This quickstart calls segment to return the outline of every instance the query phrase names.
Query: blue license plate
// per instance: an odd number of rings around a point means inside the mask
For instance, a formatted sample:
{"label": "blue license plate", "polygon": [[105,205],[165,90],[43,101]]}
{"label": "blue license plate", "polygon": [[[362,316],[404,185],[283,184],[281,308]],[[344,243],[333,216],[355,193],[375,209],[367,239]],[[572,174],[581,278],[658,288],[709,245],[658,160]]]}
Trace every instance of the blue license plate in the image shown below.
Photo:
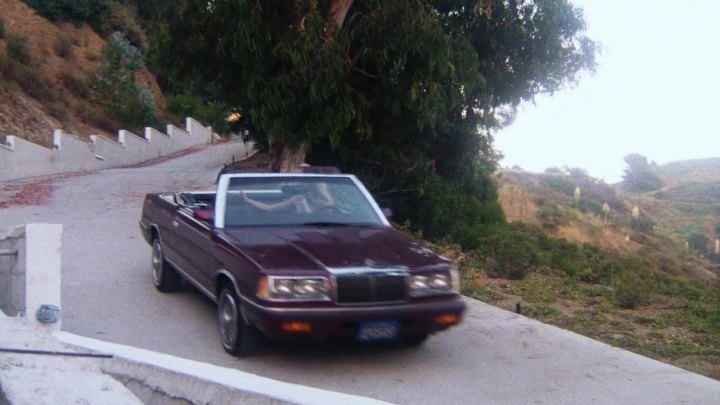
{"label": "blue license plate", "polygon": [[360,323],[358,333],[357,339],[362,342],[386,341],[398,339],[399,335],[400,323],[399,321],[370,321]]}

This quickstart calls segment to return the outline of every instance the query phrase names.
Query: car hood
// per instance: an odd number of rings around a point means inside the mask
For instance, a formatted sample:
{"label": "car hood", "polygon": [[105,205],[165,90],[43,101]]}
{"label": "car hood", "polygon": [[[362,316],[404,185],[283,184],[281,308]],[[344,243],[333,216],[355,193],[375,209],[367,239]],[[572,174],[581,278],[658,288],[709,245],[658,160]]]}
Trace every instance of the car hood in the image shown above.
{"label": "car hood", "polygon": [[408,268],[413,269],[446,265],[448,261],[413,239],[389,227],[327,227],[305,226],[304,227],[282,228],[273,227],[261,228],[226,229],[227,236],[239,251],[263,270],[322,270],[330,268],[355,268],[359,267],[382,268]]}

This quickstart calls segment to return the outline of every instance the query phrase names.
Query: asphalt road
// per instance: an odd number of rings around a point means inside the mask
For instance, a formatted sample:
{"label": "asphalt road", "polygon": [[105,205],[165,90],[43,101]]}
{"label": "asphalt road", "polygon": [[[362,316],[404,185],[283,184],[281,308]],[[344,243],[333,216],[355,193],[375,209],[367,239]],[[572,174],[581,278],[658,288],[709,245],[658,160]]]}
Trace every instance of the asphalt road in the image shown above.
{"label": "asphalt road", "polygon": [[222,164],[245,154],[241,144],[209,146],[175,158],[144,166],[11,182],[0,185],[0,207],[12,203],[0,210],[0,229],[28,223],[63,223],[62,254],[62,290],[63,330],[96,339],[138,347],[241,370],[276,379],[404,404],[566,403],[571,404],[662,404],[669,403],[720,404],[720,382],[681,370],[467,298],[469,310],[461,326],[432,337],[421,348],[359,346],[351,344],[305,344],[267,343],[259,355],[241,360],[226,354],[220,347],[213,304],[190,286],[174,294],[160,294],[152,285],[150,270],[150,249],[139,233],[138,223],[144,194],[151,192],[214,188],[215,177]]}

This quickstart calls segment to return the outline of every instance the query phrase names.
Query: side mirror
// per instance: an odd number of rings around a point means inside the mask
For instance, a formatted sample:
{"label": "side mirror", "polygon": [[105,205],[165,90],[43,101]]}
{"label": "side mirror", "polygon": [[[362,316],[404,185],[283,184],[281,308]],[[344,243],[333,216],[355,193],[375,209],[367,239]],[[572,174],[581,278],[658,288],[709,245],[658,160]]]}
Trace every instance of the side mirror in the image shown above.
{"label": "side mirror", "polygon": [[391,219],[393,212],[391,208],[381,208],[381,210],[383,214],[387,219]]}

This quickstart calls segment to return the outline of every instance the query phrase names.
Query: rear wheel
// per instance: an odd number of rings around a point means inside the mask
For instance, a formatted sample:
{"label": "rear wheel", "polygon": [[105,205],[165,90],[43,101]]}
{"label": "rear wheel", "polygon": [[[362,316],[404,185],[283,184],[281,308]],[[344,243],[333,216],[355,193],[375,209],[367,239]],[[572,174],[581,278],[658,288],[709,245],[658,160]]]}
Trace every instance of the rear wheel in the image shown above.
{"label": "rear wheel", "polygon": [[157,290],[164,292],[171,292],[175,291],[179,288],[181,279],[179,275],[169,264],[165,259],[164,256],[162,245],[159,238],[153,240],[152,255],[152,270],[153,282]]}
{"label": "rear wheel", "polygon": [[249,325],[241,315],[240,305],[237,296],[229,286],[223,287],[219,296],[217,309],[218,313],[218,323],[222,345],[225,351],[233,355],[242,357],[250,354],[256,350],[259,340],[259,332],[251,325]]}

